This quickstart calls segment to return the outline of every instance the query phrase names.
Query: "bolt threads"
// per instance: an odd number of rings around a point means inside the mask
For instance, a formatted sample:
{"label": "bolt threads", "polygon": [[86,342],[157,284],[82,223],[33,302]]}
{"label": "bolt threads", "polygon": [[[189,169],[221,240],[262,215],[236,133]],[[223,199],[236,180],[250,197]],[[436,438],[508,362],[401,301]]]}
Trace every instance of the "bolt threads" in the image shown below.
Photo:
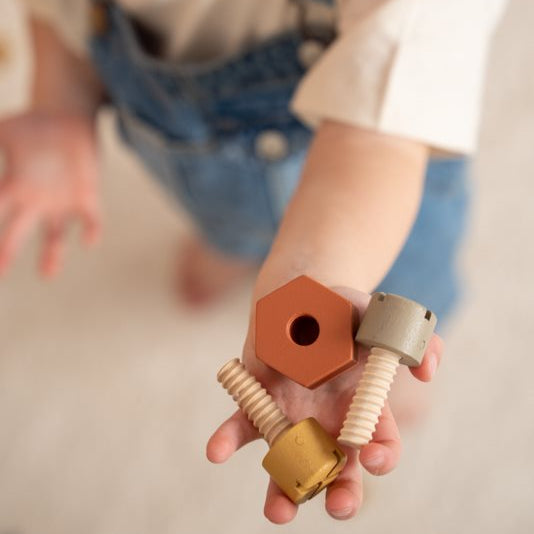
{"label": "bolt threads", "polygon": [[278,407],[272,398],[256,379],[252,376],[238,359],[233,359],[223,366],[217,375],[217,379],[232,397],[254,425],[264,437],[270,447],[279,436],[292,426],[290,422]]}
{"label": "bolt threads", "polygon": [[361,378],[344,423],[338,441],[342,444],[356,448],[360,448],[370,442],[382,410],[400,361],[400,356],[386,350],[378,348],[372,348],[371,353],[365,366],[362,378]]}

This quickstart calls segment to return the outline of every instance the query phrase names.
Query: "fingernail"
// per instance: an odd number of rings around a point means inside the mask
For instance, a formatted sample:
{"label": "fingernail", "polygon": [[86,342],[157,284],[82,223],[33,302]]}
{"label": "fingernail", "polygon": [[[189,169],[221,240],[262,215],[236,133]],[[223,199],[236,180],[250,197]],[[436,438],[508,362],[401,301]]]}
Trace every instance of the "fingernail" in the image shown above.
{"label": "fingernail", "polygon": [[353,510],[354,509],[352,507],[344,508],[337,510],[331,510],[330,513],[332,516],[339,519],[343,519],[348,517],[352,515],[353,511]]}

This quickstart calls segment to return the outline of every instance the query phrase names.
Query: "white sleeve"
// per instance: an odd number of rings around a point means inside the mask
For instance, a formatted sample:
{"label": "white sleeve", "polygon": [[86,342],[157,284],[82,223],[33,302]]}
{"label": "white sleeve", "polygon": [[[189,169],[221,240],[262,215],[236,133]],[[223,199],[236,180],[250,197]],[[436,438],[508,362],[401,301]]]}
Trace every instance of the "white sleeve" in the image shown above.
{"label": "white sleeve", "polygon": [[1,0],[0,5],[0,118],[22,111],[29,104],[31,83],[32,63],[31,45],[23,6],[16,0]]}
{"label": "white sleeve", "polygon": [[327,118],[421,141],[434,147],[455,152],[468,153],[474,150],[477,138],[480,106],[486,58],[494,28],[507,0],[384,0],[380,1],[340,0],[339,5],[339,36],[302,80],[292,101],[292,110],[311,126],[315,126],[323,119]]}

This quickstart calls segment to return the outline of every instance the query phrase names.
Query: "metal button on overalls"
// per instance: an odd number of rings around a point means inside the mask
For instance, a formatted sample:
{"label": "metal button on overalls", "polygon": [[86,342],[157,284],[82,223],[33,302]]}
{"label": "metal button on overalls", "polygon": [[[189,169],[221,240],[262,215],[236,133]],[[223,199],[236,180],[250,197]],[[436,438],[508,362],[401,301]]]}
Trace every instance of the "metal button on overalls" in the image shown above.
{"label": "metal button on overalls", "polygon": [[270,161],[277,161],[286,157],[289,153],[289,144],[287,138],[282,132],[275,130],[265,130],[258,135],[255,141],[255,147],[256,155],[261,158]]}

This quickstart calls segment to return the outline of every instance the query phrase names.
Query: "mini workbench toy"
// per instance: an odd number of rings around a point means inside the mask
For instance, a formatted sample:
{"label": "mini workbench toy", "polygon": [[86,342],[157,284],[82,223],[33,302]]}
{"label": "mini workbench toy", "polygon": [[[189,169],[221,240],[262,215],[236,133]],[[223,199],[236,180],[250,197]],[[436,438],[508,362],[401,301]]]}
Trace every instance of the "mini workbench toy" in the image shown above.
{"label": "mini workbench toy", "polygon": [[257,358],[271,368],[306,388],[312,389],[332,379],[356,364],[356,342],[371,350],[337,441],[312,417],[293,425],[267,392],[237,358],[224,365],[217,375],[220,382],[269,444],[270,449],[262,464],[273,480],[294,503],[301,503],[315,496],[335,480],[346,464],[346,456],[339,444],[359,449],[370,442],[399,364],[415,367],[420,365],[436,326],[436,316],[422,305],[397,295],[378,293],[372,295],[369,305],[356,330],[355,309],[351,302],[307,276],[300,276],[259,300],[256,307],[255,346]]}

